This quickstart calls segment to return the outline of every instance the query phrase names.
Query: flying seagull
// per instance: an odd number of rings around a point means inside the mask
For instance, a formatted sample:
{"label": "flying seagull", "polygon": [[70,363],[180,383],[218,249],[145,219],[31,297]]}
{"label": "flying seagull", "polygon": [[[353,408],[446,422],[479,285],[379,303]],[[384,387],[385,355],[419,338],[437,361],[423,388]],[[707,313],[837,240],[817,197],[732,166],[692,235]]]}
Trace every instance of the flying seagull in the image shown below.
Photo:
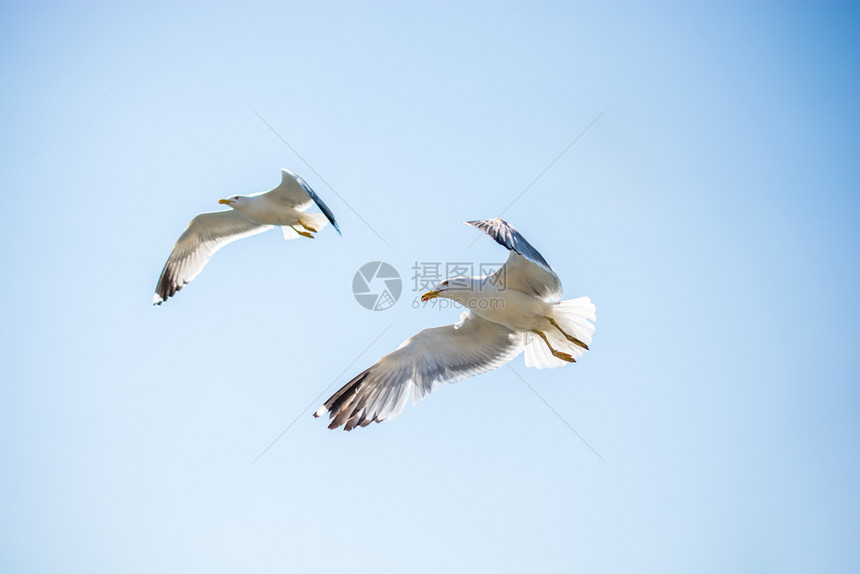
{"label": "flying seagull", "polygon": [[[286,240],[302,237],[311,238],[330,221],[340,235],[340,230],[333,214],[323,201],[304,180],[289,170],[282,169],[282,180],[279,186],[269,191],[247,196],[237,195],[218,201],[232,208],[226,211],[202,213],[193,218],[176,243],[161,273],[153,299],[153,304],[160,305],[196,277],[211,258],[221,247],[236,240],[261,233],[279,225]],[[323,214],[305,212],[314,204],[319,207]]]}
{"label": "flying seagull", "polygon": [[415,405],[438,387],[495,369],[509,362],[525,350],[525,363],[527,367],[552,368],[573,362],[589,348],[595,328],[591,322],[596,320],[595,307],[587,296],[560,302],[563,287],[557,275],[537,250],[512,226],[500,219],[465,222],[484,232],[510,251],[507,261],[499,270],[489,276],[448,278],[420,298],[425,302],[436,297],[452,299],[467,308],[457,324],[422,330],[353,379],[334,394],[313,415],[317,418],[329,412],[331,430],[344,425],[344,431],[392,418],[402,411],[410,394]]}

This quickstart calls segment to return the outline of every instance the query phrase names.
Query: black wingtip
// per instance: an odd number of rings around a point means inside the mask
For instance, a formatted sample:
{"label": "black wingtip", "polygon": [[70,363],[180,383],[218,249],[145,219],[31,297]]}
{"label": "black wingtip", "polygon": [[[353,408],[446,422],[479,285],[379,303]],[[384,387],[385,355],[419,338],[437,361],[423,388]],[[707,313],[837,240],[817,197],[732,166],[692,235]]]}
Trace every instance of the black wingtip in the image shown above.
{"label": "black wingtip", "polygon": [[354,397],[369,374],[372,367],[357,375],[342,387],[327,400],[322,407],[314,413],[315,417],[328,413],[331,420],[328,426],[329,429],[334,430],[343,425],[346,432],[353,429],[358,421],[356,417],[364,404],[357,405],[352,403]]}

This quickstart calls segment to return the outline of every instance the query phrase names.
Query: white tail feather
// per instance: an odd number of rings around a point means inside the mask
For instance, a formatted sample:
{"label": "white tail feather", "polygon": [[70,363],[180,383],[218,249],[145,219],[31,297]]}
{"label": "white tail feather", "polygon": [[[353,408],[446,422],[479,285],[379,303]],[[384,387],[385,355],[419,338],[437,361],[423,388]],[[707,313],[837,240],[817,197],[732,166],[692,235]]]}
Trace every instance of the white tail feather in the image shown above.
{"label": "white tail feather", "polygon": [[292,227],[288,226],[282,226],[283,235],[285,240],[290,240],[295,239],[301,237]]}
{"label": "white tail feather", "polygon": [[299,217],[300,222],[306,226],[316,230],[317,231],[321,231],[329,222],[325,215],[320,213],[312,213],[304,212]]}
{"label": "white tail feather", "polygon": [[[596,321],[596,308],[587,296],[559,302],[552,305],[551,316],[558,324],[564,332],[576,338],[589,346],[596,327],[590,321]],[[544,368],[553,368],[566,364],[566,362],[553,356],[546,344],[541,337],[533,333],[527,333],[525,344],[525,363],[527,367]],[[555,327],[551,327],[544,331],[551,346],[555,349],[569,354],[578,359],[584,355],[585,349],[567,340],[565,336]]]}
{"label": "white tail feather", "polygon": [[532,333],[526,333],[525,355],[524,359],[526,367],[532,367],[540,369],[549,368],[555,368],[567,363],[553,356],[550,352],[547,346],[540,337]]}

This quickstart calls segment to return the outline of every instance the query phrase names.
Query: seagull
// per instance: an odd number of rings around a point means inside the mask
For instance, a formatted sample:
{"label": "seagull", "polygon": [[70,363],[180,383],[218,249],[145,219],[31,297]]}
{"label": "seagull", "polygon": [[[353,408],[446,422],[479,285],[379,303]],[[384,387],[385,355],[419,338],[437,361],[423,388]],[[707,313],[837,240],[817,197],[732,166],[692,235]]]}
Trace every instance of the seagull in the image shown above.
{"label": "seagull", "polygon": [[479,277],[455,277],[443,281],[420,298],[423,303],[435,298],[448,298],[467,308],[457,324],[422,330],[354,378],[333,395],[314,414],[314,418],[329,413],[331,430],[343,425],[345,431],[393,418],[402,411],[410,395],[415,405],[439,387],[498,368],[524,352],[526,367],[551,368],[574,362],[588,350],[595,328],[591,321],[596,321],[595,307],[587,296],[561,302],[562,286],[559,278],[543,257],[513,226],[499,218],[465,223],[486,233],[510,252],[506,263],[493,274]]}
{"label": "seagull", "polygon": [[[282,169],[282,181],[277,187],[269,191],[247,196],[237,195],[218,201],[232,208],[226,211],[202,213],[193,218],[176,243],[161,273],[153,299],[153,305],[160,305],[196,277],[211,258],[221,247],[236,240],[258,234],[277,226],[282,227],[284,238],[288,240],[300,237],[311,238],[329,222],[341,233],[333,214],[323,201],[304,180],[289,170]],[[314,204],[319,207],[323,214],[305,212]]]}

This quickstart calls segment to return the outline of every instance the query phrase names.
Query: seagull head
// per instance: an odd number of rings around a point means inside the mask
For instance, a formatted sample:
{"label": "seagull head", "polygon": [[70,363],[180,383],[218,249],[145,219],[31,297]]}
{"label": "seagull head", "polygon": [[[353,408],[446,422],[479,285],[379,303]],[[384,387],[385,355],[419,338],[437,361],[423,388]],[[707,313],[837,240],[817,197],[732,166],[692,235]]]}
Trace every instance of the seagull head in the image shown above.
{"label": "seagull head", "polygon": [[235,208],[244,204],[247,198],[243,196],[236,195],[229,198],[224,199],[220,199],[218,203],[227,205],[233,208]]}
{"label": "seagull head", "polygon": [[441,282],[431,290],[425,293],[421,297],[421,301],[425,302],[438,297],[452,299],[459,302],[467,296],[475,292],[474,278],[470,277],[455,277]]}

